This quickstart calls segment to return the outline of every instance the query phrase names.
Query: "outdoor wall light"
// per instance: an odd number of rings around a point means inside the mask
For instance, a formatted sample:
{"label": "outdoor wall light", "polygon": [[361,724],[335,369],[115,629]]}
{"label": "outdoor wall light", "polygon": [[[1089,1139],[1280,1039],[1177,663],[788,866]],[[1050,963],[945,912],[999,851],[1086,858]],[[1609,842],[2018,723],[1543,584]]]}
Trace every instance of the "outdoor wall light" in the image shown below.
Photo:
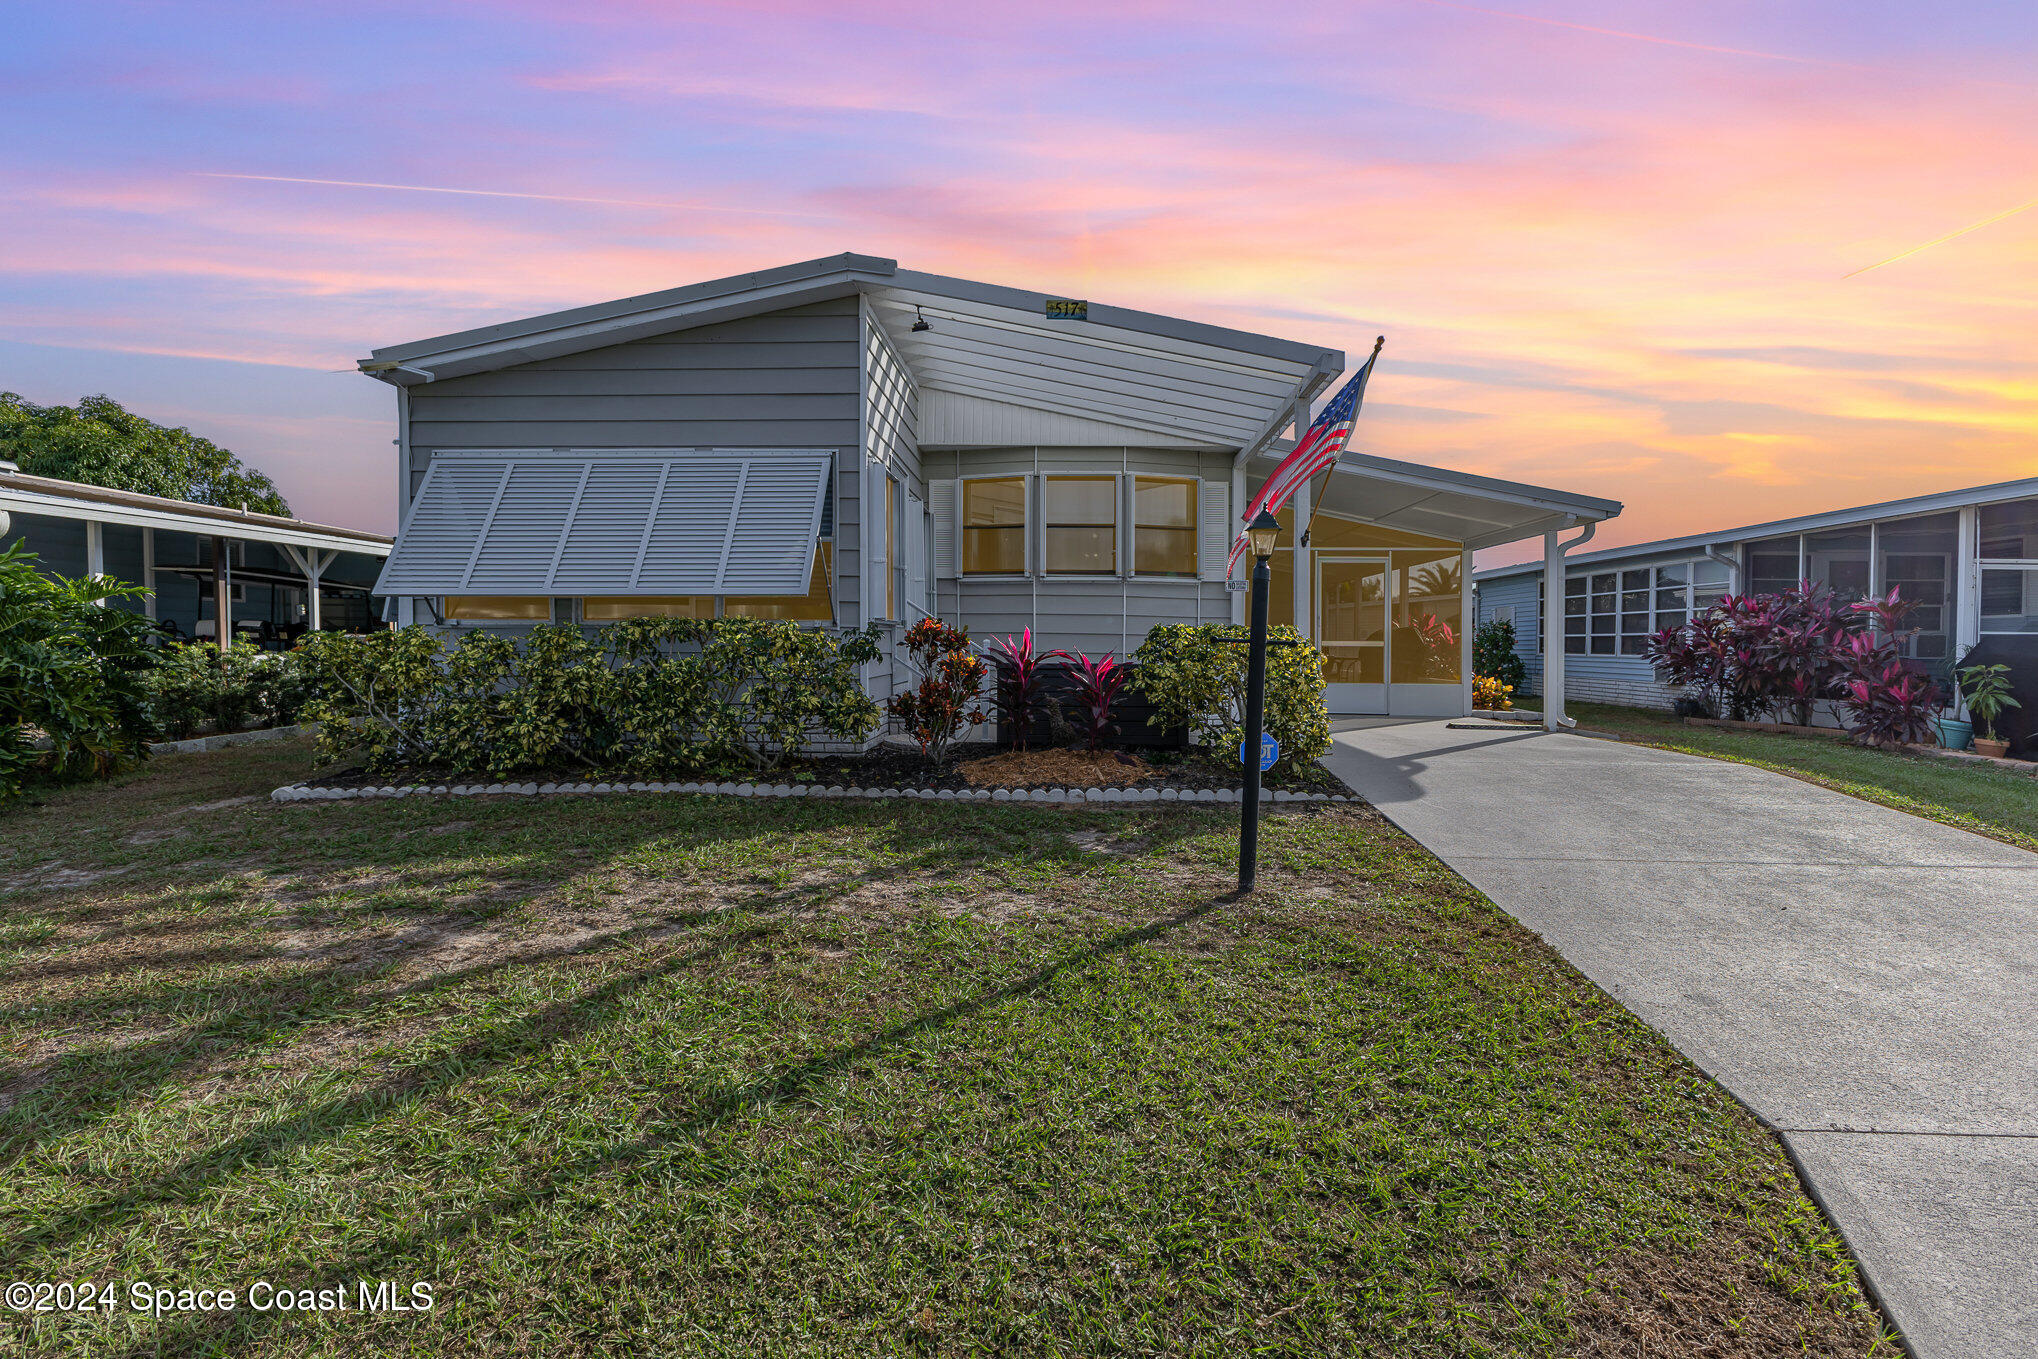
{"label": "outdoor wall light", "polygon": [[921,307],[916,304],[916,319],[910,329],[914,332],[921,332],[931,330],[931,325],[921,313]]}
{"label": "outdoor wall light", "polygon": [[1276,548],[1280,527],[1276,516],[1263,508],[1246,529],[1251,550],[1256,558],[1263,560],[1271,557]]}

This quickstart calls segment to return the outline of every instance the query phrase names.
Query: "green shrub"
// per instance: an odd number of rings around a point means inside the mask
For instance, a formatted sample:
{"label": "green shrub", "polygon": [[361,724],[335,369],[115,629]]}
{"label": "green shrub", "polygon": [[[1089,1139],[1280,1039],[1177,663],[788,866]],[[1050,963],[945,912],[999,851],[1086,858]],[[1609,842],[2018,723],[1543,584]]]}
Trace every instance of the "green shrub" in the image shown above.
{"label": "green shrub", "polygon": [[[1160,725],[1188,727],[1194,738],[1229,756],[1241,743],[1250,632],[1246,626],[1163,624],[1152,629],[1132,659],[1139,669],[1135,683],[1154,707]],[[1330,736],[1321,654],[1293,626],[1270,627],[1268,660],[1263,725],[1281,744],[1280,769],[1291,772],[1329,750]]]}
{"label": "green shrub", "polygon": [[161,733],[173,739],[189,738],[208,722],[220,733],[292,723],[309,695],[305,666],[295,653],[265,652],[250,646],[232,646],[223,654],[210,642],[162,647],[159,666],[148,676],[150,702]]}
{"label": "green shrub", "polygon": [[[16,797],[34,777],[64,781],[107,774],[143,758],[153,729],[145,678],[155,666],[152,621],[109,602],[139,596],[140,590],[103,577],[86,580],[50,579],[36,571],[37,557],[18,542],[0,550],[0,802]],[[48,737],[50,750],[34,749],[32,732]]]}
{"label": "green shrub", "polygon": [[1504,619],[1493,619],[1475,629],[1473,645],[1473,667],[1475,676],[1488,676],[1509,687],[1513,693],[1520,694],[1526,689],[1527,675],[1525,664],[1515,650],[1517,639],[1513,621]]}
{"label": "green shrub", "polygon": [[318,633],[302,646],[316,694],[304,715],[323,723],[317,750],[326,761],[358,756],[377,772],[415,766],[466,776],[573,770],[651,775],[780,767],[817,734],[859,741],[876,729],[879,709],[858,681],[857,669],[877,654],[868,632],[838,637],[781,620],[637,619],[610,625],[594,636],[568,624],[535,626],[520,641],[490,630],[468,630],[449,648],[434,633],[415,627],[357,637]]}

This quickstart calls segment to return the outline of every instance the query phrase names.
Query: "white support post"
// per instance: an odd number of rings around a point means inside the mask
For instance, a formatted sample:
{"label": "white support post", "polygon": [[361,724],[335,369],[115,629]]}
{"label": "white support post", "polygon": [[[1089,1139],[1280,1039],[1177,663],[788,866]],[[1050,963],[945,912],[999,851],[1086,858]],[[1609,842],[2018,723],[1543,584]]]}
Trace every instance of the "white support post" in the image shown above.
{"label": "white support post", "polygon": [[[1247,502],[1247,478],[1242,462],[1234,463],[1231,475],[1230,505],[1234,516],[1231,526],[1231,537],[1227,539],[1227,553],[1243,521],[1236,517],[1242,515]],[[1248,597],[1246,593],[1232,591],[1227,579],[1227,596],[1231,623],[1237,625],[1245,623],[1244,606]]]}
{"label": "white support post", "polygon": [[1547,731],[1558,731],[1564,718],[1565,680],[1564,672],[1566,619],[1564,614],[1565,580],[1564,547],[1556,530],[1544,534],[1545,564],[1542,621],[1544,668],[1542,687],[1543,725]]}
{"label": "white support post", "polygon": [[142,581],[145,591],[144,600],[145,616],[151,620],[158,619],[155,540],[153,528],[144,526],[141,530],[142,538]]}
{"label": "white support post", "polygon": [[1463,692],[1463,708],[1465,716],[1472,714],[1474,703],[1473,636],[1477,621],[1473,603],[1472,586],[1473,553],[1465,550],[1461,553],[1460,564],[1461,682]]}
{"label": "white support post", "polygon": [[1966,651],[1979,644],[1980,636],[1980,587],[1978,506],[1970,505],[1959,509],[1957,537],[1957,560],[1953,574],[1954,593],[1950,661],[1957,664]]}
{"label": "white support post", "polygon": [[1305,637],[1313,637],[1313,546],[1304,547],[1303,540],[1310,525],[1312,514],[1312,486],[1306,481],[1296,489],[1293,500],[1294,545],[1291,574],[1293,581],[1294,624]]}
{"label": "white support post", "polygon": [[[105,574],[103,533],[103,524],[97,520],[87,520],[85,524],[86,536],[86,574],[89,579],[97,580]],[[93,601],[97,606],[104,607],[104,598]]]}

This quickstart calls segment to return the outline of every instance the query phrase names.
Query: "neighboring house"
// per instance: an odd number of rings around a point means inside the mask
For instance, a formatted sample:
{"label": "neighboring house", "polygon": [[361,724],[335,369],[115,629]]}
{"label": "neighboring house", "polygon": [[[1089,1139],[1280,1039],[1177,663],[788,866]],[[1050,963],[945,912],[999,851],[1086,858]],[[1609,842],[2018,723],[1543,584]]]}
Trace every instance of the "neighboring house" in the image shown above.
{"label": "neighboring house", "polygon": [[103,575],[146,589],[143,598],[117,602],[157,620],[183,638],[215,636],[221,597],[238,636],[261,633],[276,639],[308,628],[361,629],[377,623],[379,611],[369,592],[393,540],[365,532],[20,473],[12,462],[0,462],[0,543],[22,541],[49,575],[74,578]]}
{"label": "neighboring house", "polygon": [[[1852,601],[1894,590],[1917,606],[1910,623],[1918,630],[1906,647],[1913,662],[1943,678],[1952,664],[2002,662],[2012,666],[2023,707],[2002,723],[2027,752],[2032,746],[2033,712],[2038,709],[2038,477],[1578,555],[1568,560],[1563,590],[1565,668],[1571,697],[1668,708],[1676,694],[1655,679],[1644,654],[1649,633],[1682,622],[1726,593],[1766,593],[1810,579]],[[1530,562],[1476,573],[1478,621],[1510,618],[1533,684],[1542,677],[1544,568]]]}
{"label": "neighboring house", "polygon": [[[1128,655],[1156,623],[1242,620],[1244,583],[1224,579],[1238,508],[1293,441],[1281,439],[1344,368],[1340,351],[1114,307],[903,270],[892,259],[843,255],[377,350],[361,370],[398,388],[402,530],[377,590],[397,598],[399,619],[447,627],[522,628],[540,620],[594,624],[634,615],[767,616],[849,628],[878,623],[892,640],[915,621],[935,615],[984,639],[1032,627],[1041,645]],[[1349,453],[1316,506],[1297,505],[1275,567],[1273,614],[1316,640],[1328,655],[1334,711],[1456,715],[1469,710],[1470,677],[1462,604],[1471,551],[1617,515],[1615,502]],[[883,698],[911,681],[890,646],[865,680]],[[1313,519],[1308,545],[1297,551],[1293,524]]]}

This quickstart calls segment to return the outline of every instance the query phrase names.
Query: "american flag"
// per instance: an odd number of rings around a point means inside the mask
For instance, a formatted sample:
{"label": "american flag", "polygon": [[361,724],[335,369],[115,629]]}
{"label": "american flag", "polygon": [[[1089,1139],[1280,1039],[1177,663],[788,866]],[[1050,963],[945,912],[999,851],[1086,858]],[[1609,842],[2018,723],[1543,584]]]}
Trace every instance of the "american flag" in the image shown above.
{"label": "american flag", "polygon": [[[1278,514],[1301,485],[1336,462],[1349,443],[1369,377],[1384,341],[1384,336],[1375,344],[1374,352],[1310,425],[1291,453],[1276,468],[1246,508],[1241,519],[1248,526],[1263,509]],[[1250,545],[1243,527],[1232,545],[1227,563],[1227,579]]]}

